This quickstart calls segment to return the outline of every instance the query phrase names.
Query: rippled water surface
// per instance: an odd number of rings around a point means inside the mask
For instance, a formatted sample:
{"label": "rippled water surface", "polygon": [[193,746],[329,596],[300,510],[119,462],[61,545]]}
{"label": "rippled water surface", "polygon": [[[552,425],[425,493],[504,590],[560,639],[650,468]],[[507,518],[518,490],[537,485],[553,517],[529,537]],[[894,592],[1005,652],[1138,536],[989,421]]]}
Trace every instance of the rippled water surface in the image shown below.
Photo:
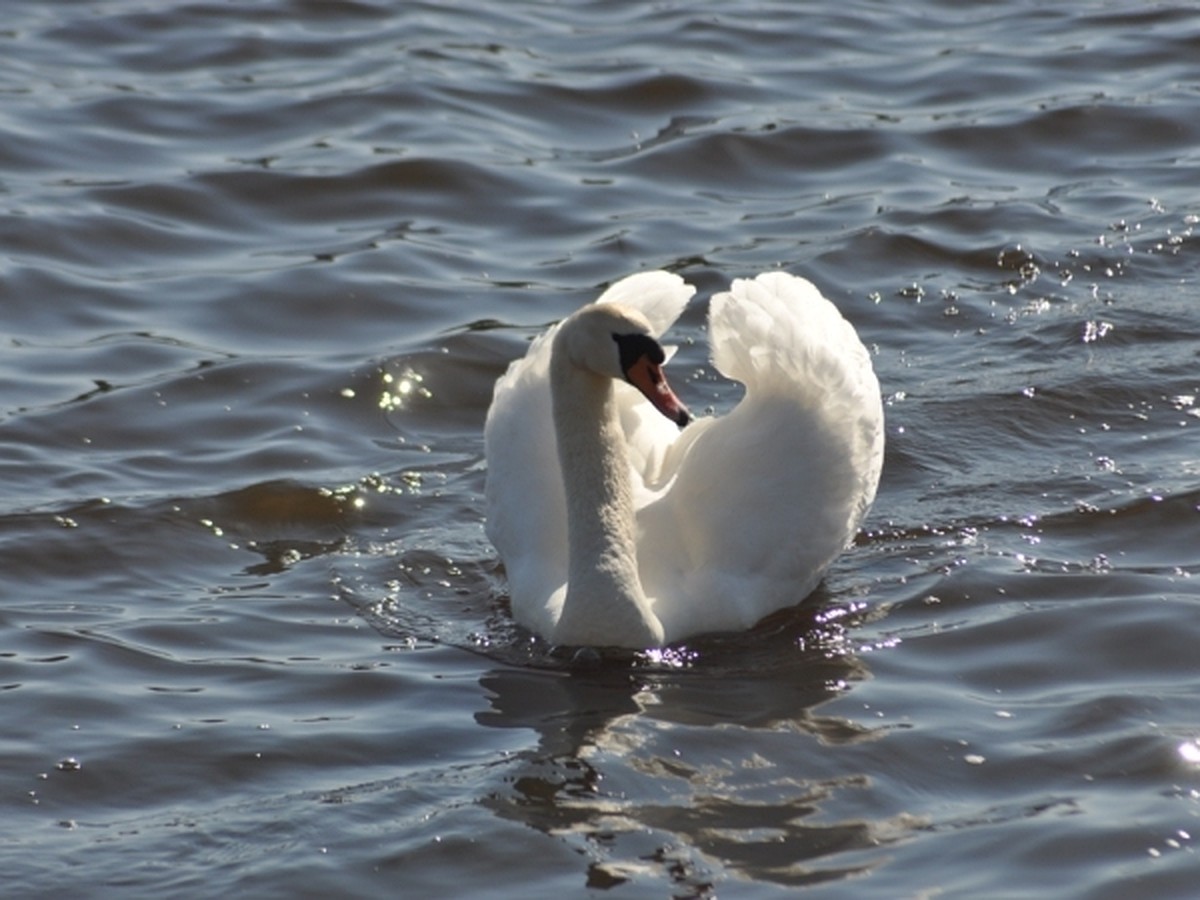
{"label": "rippled water surface", "polygon": [[[1200,12],[1191,4],[1112,2],[583,3],[175,2],[11,0],[0,28],[0,856],[6,896],[966,897],[1192,898],[1200,879],[1200,118]],[[779,267],[814,280],[854,323],[873,352],[886,400],[888,448],[881,490],[864,532],[812,598],[754,630],[576,672],[509,622],[502,569],[483,533],[483,423],[493,382],[533,335],[624,274],[662,266],[701,289],[675,332],[677,389],[692,407],[727,410],[737,395],[706,363],[704,305],[729,279]]]}

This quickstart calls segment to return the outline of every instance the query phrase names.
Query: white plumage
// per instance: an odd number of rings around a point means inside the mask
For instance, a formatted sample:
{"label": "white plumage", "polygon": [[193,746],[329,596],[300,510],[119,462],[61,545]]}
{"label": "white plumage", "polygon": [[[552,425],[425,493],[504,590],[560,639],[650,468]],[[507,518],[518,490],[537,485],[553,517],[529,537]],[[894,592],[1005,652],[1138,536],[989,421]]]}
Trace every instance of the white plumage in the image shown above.
{"label": "white plumage", "polygon": [[[515,620],[555,643],[641,647],[673,642],[701,633],[748,629],[768,614],[804,600],[855,535],[875,495],[883,457],[883,421],[879,387],[869,356],[852,327],[810,282],[778,271],[739,281],[710,300],[709,331],[713,363],[722,374],[745,385],[747,394],[727,416],[701,418],[680,431],[623,378],[609,341],[620,330],[662,335],[680,314],[695,289],[666,271],[630,276],[538,339],[497,383],[485,430],[487,465],[487,532],[505,564]],[[552,349],[562,344],[599,357],[600,362],[551,366]],[[558,374],[561,415],[556,432],[552,398],[552,369]],[[560,460],[559,439],[579,446]],[[564,478],[574,493],[570,524]],[[613,429],[586,420],[611,417]],[[572,341],[554,339],[565,328]]]}

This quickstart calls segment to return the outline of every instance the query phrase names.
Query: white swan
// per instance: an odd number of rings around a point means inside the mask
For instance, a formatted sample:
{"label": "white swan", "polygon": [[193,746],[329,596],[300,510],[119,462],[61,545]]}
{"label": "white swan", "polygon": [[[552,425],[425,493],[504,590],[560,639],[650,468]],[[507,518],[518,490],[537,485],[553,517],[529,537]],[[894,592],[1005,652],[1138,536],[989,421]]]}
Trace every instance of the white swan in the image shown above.
{"label": "white swan", "polygon": [[771,612],[801,602],[852,539],[875,495],[883,457],[883,418],[879,386],[867,352],[853,328],[810,282],[778,271],[739,281],[710,301],[709,326],[713,364],[723,374],[746,385],[745,397],[727,416],[701,418],[680,431],[690,415],[667,385],[660,368],[666,354],[656,338],[675,321],[695,289],[675,275],[659,271],[629,276],[537,339],[497,382],[485,428],[487,532],[505,564],[514,618],[557,645],[648,648],[702,633],[748,629]]}

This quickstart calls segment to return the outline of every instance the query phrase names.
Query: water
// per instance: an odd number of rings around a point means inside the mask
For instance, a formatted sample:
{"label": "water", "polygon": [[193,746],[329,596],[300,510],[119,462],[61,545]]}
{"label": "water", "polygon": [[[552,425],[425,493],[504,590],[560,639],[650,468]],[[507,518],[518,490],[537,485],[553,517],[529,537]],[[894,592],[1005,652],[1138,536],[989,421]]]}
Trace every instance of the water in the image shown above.
{"label": "water", "polygon": [[[1192,897],[1200,874],[1200,403],[1200,188],[1200,13],[1188,5],[1126,3],[496,4],[15,2],[0,32],[0,443],[0,864],[8,896],[271,896]],[[685,403],[725,410],[737,395],[705,363],[703,299],[733,278],[780,266],[815,280],[871,346],[887,402],[889,448],[880,495],[862,536],[812,599],[747,635],[713,637],[661,655],[575,673],[508,622],[502,573],[482,531],[482,425],[493,381],[532,335],[626,273],[658,266],[681,272],[701,293],[676,330],[675,382]]]}

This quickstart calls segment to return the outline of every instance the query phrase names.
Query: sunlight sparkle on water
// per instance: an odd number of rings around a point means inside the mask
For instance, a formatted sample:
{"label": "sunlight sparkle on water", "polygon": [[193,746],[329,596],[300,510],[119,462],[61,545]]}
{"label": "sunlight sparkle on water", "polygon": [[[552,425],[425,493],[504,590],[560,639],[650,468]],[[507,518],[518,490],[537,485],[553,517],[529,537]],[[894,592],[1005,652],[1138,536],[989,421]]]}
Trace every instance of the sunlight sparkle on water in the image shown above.
{"label": "sunlight sparkle on water", "polygon": [[672,668],[687,668],[699,659],[699,653],[684,646],[679,647],[650,648],[644,651],[645,658],[650,662],[656,665]]}
{"label": "sunlight sparkle on water", "polygon": [[396,375],[389,373],[384,373],[382,377],[385,387],[380,396],[378,405],[382,410],[393,411],[401,409],[409,403],[415,397],[428,398],[432,397],[432,393],[423,386],[423,376],[411,370],[406,370]]}

